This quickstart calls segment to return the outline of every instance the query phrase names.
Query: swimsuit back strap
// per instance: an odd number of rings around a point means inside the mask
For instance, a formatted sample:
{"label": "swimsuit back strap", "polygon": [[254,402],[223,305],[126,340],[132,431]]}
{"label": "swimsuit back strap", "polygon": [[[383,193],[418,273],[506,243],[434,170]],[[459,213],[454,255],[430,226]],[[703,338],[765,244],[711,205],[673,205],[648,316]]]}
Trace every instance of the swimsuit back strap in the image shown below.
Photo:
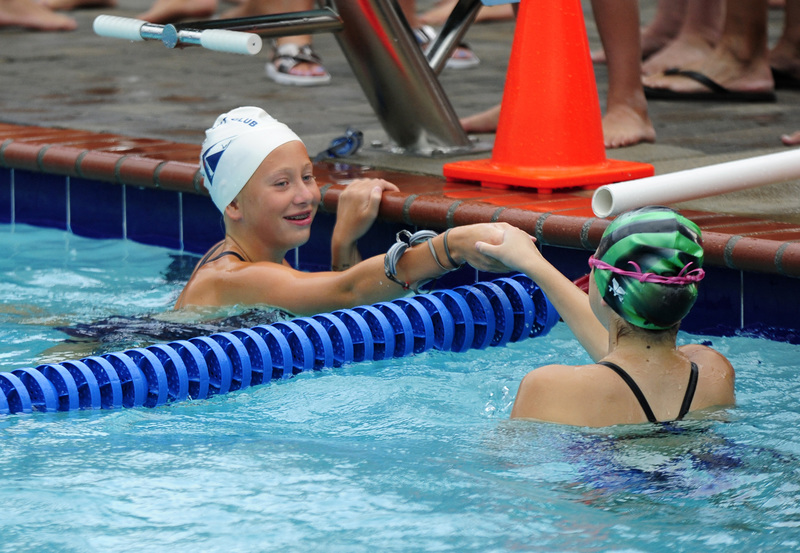
{"label": "swimsuit back strap", "polygon": [[241,261],[245,261],[244,256],[234,251],[226,250],[214,257],[205,261],[205,263],[209,263],[217,260],[227,255],[231,255],[237,258]]}
{"label": "swimsuit back strap", "polygon": [[698,379],[698,366],[693,362],[691,362],[691,370],[689,382],[678,416],[676,420],[682,420],[684,416],[688,413],[695,393]]}
{"label": "swimsuit back strap", "polygon": [[225,241],[220,241],[212,247],[200,261],[197,265],[198,268],[204,265],[208,262],[210,257],[215,253],[224,242]]}
{"label": "swimsuit back strap", "polygon": [[229,255],[235,256],[241,261],[246,261],[243,255],[242,255],[237,252],[229,250],[222,251],[222,252],[212,258],[211,256],[224,244],[224,240],[214,245],[198,263],[196,268],[201,267],[206,264],[217,260],[224,256]]}
{"label": "swimsuit back strap", "polygon": [[601,361],[596,364],[608,367],[615,371],[626,383],[634,394],[646,416],[648,421],[652,423],[658,422],[642,391],[626,371],[614,363],[606,361]]}

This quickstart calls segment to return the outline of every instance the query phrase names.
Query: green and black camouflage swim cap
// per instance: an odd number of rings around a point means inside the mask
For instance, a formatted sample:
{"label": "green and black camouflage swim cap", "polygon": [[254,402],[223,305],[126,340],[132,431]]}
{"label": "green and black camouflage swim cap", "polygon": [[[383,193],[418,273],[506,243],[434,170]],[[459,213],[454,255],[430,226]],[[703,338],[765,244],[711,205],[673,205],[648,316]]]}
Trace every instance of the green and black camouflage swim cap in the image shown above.
{"label": "green and black camouflage swim cap", "polygon": [[704,255],[700,228],[696,224],[670,208],[658,206],[632,210],[619,215],[605,231],[595,254],[589,261],[594,270],[594,278],[601,296],[615,312],[632,325],[651,330],[667,329],[680,322],[689,312],[697,297],[697,282],[703,278],[702,266]]}

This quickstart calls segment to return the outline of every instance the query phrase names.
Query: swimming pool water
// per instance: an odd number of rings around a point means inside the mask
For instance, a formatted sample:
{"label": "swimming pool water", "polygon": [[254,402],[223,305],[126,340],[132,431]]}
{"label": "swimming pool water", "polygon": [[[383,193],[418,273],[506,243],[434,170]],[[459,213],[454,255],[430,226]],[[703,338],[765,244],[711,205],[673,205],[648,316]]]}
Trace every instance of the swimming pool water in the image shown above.
{"label": "swimming pool water", "polygon": [[0,298],[0,370],[10,370],[50,359],[60,360],[77,358],[63,342],[68,336],[54,328],[101,320],[112,315],[133,315],[162,312],[171,307],[181,288],[183,275],[175,275],[175,268],[184,258],[176,252],[124,240],[96,240],[74,235],[67,232],[24,225],[0,225]]}
{"label": "swimming pool water", "polygon": [[[326,551],[797,551],[800,547],[800,440],[798,436],[800,383],[796,370],[797,346],[744,337],[718,338],[681,335],[681,341],[708,340],[730,358],[737,370],[737,405],[704,421],[688,421],[669,427],[641,425],[591,430],[507,419],[517,385],[528,369],[557,360],[578,364],[589,361],[562,323],[545,336],[497,348],[459,354],[431,351],[409,358],[327,369],[212,398],[154,408],[13,415],[0,418],[0,551]],[[96,243],[55,231],[17,227],[12,234],[23,242],[12,265],[2,265],[3,306],[26,306],[20,315],[38,347],[52,348],[59,336],[46,325],[66,305],[65,317],[105,316],[117,309],[127,314],[169,307],[180,285],[164,277],[173,252],[116,241]],[[54,282],[89,291],[85,300],[65,303],[43,287]],[[11,339],[3,337],[2,354],[15,362],[29,345],[20,330]],[[25,294],[25,302],[14,302],[11,288]],[[1,333],[14,324],[6,314]],[[104,297],[107,307],[88,306]],[[91,258],[95,252],[114,264]],[[40,316],[42,325],[26,324]]]}

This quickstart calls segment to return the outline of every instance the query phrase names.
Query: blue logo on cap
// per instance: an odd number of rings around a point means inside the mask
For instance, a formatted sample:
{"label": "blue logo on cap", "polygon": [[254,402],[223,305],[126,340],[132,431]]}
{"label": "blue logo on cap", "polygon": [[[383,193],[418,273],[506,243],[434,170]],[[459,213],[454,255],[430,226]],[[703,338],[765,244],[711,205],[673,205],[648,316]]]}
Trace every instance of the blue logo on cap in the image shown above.
{"label": "blue logo on cap", "polygon": [[231,142],[231,139],[226,139],[210,146],[203,152],[202,157],[203,167],[206,178],[209,182],[209,185],[213,185],[213,179],[219,162],[223,154]]}

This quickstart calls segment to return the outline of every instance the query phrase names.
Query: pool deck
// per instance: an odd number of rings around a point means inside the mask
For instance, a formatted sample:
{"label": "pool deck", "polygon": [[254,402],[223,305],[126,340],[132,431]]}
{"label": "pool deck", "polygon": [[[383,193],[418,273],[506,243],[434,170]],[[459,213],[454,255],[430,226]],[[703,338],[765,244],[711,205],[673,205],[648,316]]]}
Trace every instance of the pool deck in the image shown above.
{"label": "pool deck", "polygon": [[[100,181],[205,194],[196,162],[204,131],[220,113],[240,105],[259,105],[292,127],[305,141],[312,156],[351,125],[364,132],[366,147],[342,165],[319,163],[318,174],[325,209],[334,211],[341,182],[359,176],[380,176],[396,182],[402,191],[386,195],[380,214],[390,220],[437,229],[480,221],[506,221],[526,229],[547,245],[593,250],[608,221],[596,218],[591,210],[591,189],[543,194],[531,190],[483,188],[476,184],[448,182],[441,176],[444,162],[490,157],[488,151],[466,156],[418,157],[398,155],[374,144],[388,141],[332,35],[316,35],[314,45],[334,78],[330,86],[309,88],[284,87],[267,80],[263,71],[269,48],[253,58],[190,48],[172,51],[157,42],[135,43],[98,37],[91,30],[91,21],[99,14],[132,16],[150,6],[149,0],[119,0],[117,8],[84,10],[73,13],[81,27],[72,33],[36,33],[0,28],[0,167],[87,178]],[[779,135],[800,129],[800,91],[779,90],[777,103],[650,102],[650,113],[659,136],[656,143],[607,151],[609,158],[653,164],[657,175],[787,150]],[[703,227],[708,262],[714,266],[800,278],[800,180],[686,202],[676,205]],[[483,62],[476,68],[461,71],[445,70],[439,79],[459,116],[485,109],[500,100],[514,23],[474,24],[466,37]],[[608,82],[604,65],[594,66],[602,104]],[[783,13],[770,11],[770,37],[780,34]],[[592,46],[600,44],[587,8],[587,28]],[[642,1],[643,20],[651,17],[655,1]],[[479,140],[491,143],[493,135],[481,135]],[[422,8],[433,1],[420,1]]]}

